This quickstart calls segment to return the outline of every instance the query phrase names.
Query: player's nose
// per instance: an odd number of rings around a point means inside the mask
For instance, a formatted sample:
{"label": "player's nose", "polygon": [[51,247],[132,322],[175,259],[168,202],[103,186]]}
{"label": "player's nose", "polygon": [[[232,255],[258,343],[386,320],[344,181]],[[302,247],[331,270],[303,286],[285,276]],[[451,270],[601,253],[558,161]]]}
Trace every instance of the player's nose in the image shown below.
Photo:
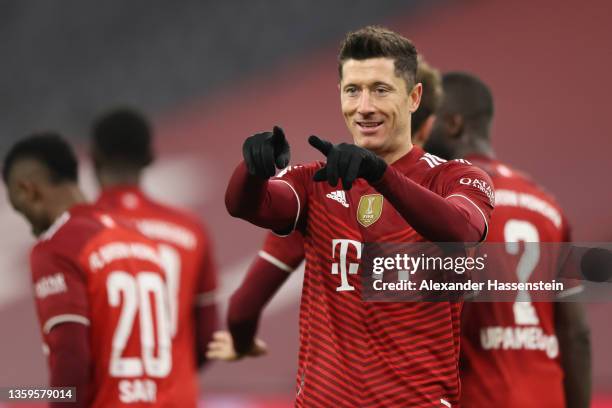
{"label": "player's nose", "polygon": [[357,111],[361,116],[366,116],[375,112],[375,108],[372,102],[370,93],[366,91],[361,93],[357,109]]}

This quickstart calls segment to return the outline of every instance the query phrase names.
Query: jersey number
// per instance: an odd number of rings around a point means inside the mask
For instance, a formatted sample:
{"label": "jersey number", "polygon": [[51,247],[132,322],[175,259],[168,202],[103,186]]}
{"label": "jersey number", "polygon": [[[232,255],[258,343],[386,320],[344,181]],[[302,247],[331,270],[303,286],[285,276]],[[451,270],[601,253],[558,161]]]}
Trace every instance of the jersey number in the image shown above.
{"label": "jersey number", "polygon": [[169,302],[168,302],[170,317],[170,325],[171,335],[172,339],[176,335],[178,322],[178,303],[180,282],[181,260],[179,253],[175,248],[165,244],[159,244],[159,252],[166,276],[166,282],[168,289]]}
{"label": "jersey number", "polygon": [[[506,250],[509,254],[516,255],[519,253],[519,242],[525,242],[524,251],[519,260],[517,267],[517,275],[520,283],[528,282],[540,258],[539,235],[535,226],[529,222],[515,219],[511,219],[504,225],[504,238]],[[531,302],[530,294],[526,291],[519,291],[513,306],[513,310],[516,324],[523,325],[535,325],[539,324],[539,320],[536,311]]]}
{"label": "jersey number", "polygon": [[[136,377],[145,375],[158,378],[167,376],[170,371],[172,363],[170,325],[167,290],[162,279],[158,274],[151,272],[142,272],[135,276],[122,271],[116,271],[109,274],[107,282],[108,303],[113,307],[122,306],[118,324],[113,335],[112,346],[109,368],[110,375],[116,377]],[[139,324],[140,340],[142,352],[140,357],[122,357],[124,350],[134,328],[134,322],[137,312],[139,317]],[[156,326],[153,321],[153,312],[156,317]],[[157,354],[155,349],[157,344]]]}

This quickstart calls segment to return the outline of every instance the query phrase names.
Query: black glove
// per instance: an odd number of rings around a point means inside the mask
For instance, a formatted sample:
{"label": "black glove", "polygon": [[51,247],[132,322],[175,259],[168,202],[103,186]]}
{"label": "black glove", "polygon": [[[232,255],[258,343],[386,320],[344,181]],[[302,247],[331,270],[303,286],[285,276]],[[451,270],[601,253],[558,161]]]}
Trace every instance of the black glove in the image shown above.
{"label": "black glove", "polygon": [[249,173],[262,178],[267,179],[275,175],[275,166],[280,169],[284,168],[288,165],[290,158],[290,148],[283,131],[280,127],[274,125],[273,132],[263,132],[255,134],[246,139],[243,145],[243,156]]}
{"label": "black glove", "polygon": [[341,178],[344,190],[350,190],[353,182],[356,178],[361,177],[371,183],[381,179],[387,167],[386,162],[374,153],[357,145],[344,143],[334,145],[328,141],[323,140],[315,136],[309,136],[309,143],[327,157],[327,161],[326,165],[315,173],[313,179],[316,181],[328,181],[331,186],[335,187]]}

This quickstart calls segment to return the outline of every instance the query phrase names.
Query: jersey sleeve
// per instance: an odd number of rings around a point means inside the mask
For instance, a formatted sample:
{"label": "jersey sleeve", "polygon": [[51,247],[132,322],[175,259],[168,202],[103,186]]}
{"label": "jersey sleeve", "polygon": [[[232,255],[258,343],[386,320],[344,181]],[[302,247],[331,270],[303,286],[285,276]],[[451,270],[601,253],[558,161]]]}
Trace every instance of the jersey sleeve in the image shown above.
{"label": "jersey sleeve", "polygon": [[90,320],[86,278],[85,274],[76,261],[61,253],[48,247],[39,245],[34,248],[31,254],[30,260],[36,309],[41,329],[44,336],[48,335],[52,328],[58,324],[66,322],[74,322],[89,325]]}
{"label": "jersey sleeve", "polygon": [[281,237],[271,233],[267,235],[263,246],[258,255],[270,263],[289,273],[296,269],[305,258],[303,236],[299,231],[295,231],[285,237]]}
{"label": "jersey sleeve", "polygon": [[197,293],[198,305],[202,306],[213,305],[216,301],[216,292],[218,284],[217,275],[217,266],[214,254],[214,247],[208,235],[202,227],[201,241],[202,239],[201,249],[202,253],[201,260],[198,271],[199,275],[197,281],[198,282]]}
{"label": "jersey sleeve", "polygon": [[308,196],[313,182],[312,178],[316,170],[323,165],[318,162],[303,165],[289,166],[284,169],[269,181],[276,183],[284,183],[288,185],[295,195],[298,203],[298,212],[293,227],[291,231],[275,231],[276,235],[286,236],[292,231],[301,227],[305,221],[306,216],[308,209]]}
{"label": "jersey sleeve", "polygon": [[494,206],[495,199],[493,183],[490,177],[482,170],[469,164],[465,161],[455,160],[440,166],[440,170],[438,176],[440,180],[439,186],[441,195],[447,199],[452,200],[463,207],[466,211],[475,211],[483,218],[485,225],[485,232],[481,240],[485,240],[489,227],[489,222]]}

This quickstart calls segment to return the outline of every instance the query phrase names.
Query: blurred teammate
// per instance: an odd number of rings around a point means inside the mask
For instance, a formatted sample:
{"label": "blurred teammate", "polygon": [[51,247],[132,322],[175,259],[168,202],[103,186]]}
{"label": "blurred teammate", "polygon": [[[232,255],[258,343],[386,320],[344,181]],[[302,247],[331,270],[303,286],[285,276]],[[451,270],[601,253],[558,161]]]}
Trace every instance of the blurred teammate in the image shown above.
{"label": "blurred teammate", "polygon": [[145,118],[135,111],[127,109],[117,109],[99,118],[93,125],[91,149],[96,175],[102,191],[96,203],[96,207],[111,210],[134,221],[138,228],[143,234],[157,242],[166,265],[167,279],[170,296],[171,328],[174,352],[172,373],[182,379],[176,385],[184,396],[195,404],[197,396],[197,367],[205,362],[206,347],[217,325],[217,314],[215,298],[216,282],[216,269],[210,240],[202,224],[197,217],[186,212],[160,203],[147,196],[140,187],[143,170],[154,160],[151,130]]}
{"label": "blurred teammate", "polygon": [[[464,306],[461,351],[462,407],[588,407],[590,396],[590,345],[587,324],[579,303],[554,303],[518,301],[514,303],[488,303],[466,302]],[[481,80],[467,73],[448,73],[443,76],[444,99],[429,139],[425,145],[427,151],[450,160],[461,156],[485,170],[493,180],[496,192],[496,208],[491,218],[487,242],[570,242],[569,226],[558,203],[530,178],[495,159],[490,136],[490,127],[493,116],[493,100],[490,90]],[[557,259],[549,256],[545,246],[538,253],[538,263],[549,263],[551,272],[557,269]],[[546,270],[542,265],[537,270]]]}
{"label": "blurred teammate", "polygon": [[[376,27],[367,27],[347,35],[339,55],[340,93],[342,112],[355,143],[334,145],[313,135],[308,141],[326,157],[328,161],[289,167],[274,179],[275,167],[284,168],[289,162],[289,147],[280,128],[253,135],[243,145],[244,161],[234,172],[226,193],[226,204],[230,213],[260,226],[284,233],[297,229],[304,234],[306,264],[300,312],[300,343],[296,406],[332,406],[341,407],[370,406],[456,406],[459,398],[458,364],[460,303],[379,303],[362,301],[359,267],[363,242],[392,242],[476,242],[484,239],[493,198],[488,177],[481,170],[458,161],[446,162],[425,153],[411,144],[411,115],[419,105],[422,88],[416,81],[416,50],[410,41],[390,31]],[[459,183],[464,176],[480,180],[482,188]]]}
{"label": "blurred teammate", "polygon": [[164,407],[183,402],[185,397],[173,392],[171,334],[167,304],[168,300],[162,262],[154,243],[135,230],[125,227],[115,218],[84,203],[84,197],[77,184],[77,161],[70,147],[57,135],[45,133],[29,137],[14,145],[4,160],[3,177],[12,207],[26,218],[38,240],[31,253],[31,268],[34,297],[45,348],[48,353],[51,386],[76,387],[77,403],[51,403],[53,407]]}
{"label": "blurred teammate", "polygon": [[[242,284],[231,297],[228,313],[228,327],[232,337],[224,333],[217,334],[217,339],[211,346],[210,357],[226,360],[233,360],[245,355],[259,355],[263,353],[261,342],[257,347],[255,336],[262,310],[275,293],[304,259],[304,245],[302,233],[296,230],[287,237],[282,237],[272,233],[267,234],[262,248],[251,265]],[[413,144],[420,147],[427,138],[431,130],[436,112],[442,100],[442,87],[440,73],[419,57],[416,78],[416,82],[421,83],[423,90],[419,107],[412,117],[411,130]]]}

